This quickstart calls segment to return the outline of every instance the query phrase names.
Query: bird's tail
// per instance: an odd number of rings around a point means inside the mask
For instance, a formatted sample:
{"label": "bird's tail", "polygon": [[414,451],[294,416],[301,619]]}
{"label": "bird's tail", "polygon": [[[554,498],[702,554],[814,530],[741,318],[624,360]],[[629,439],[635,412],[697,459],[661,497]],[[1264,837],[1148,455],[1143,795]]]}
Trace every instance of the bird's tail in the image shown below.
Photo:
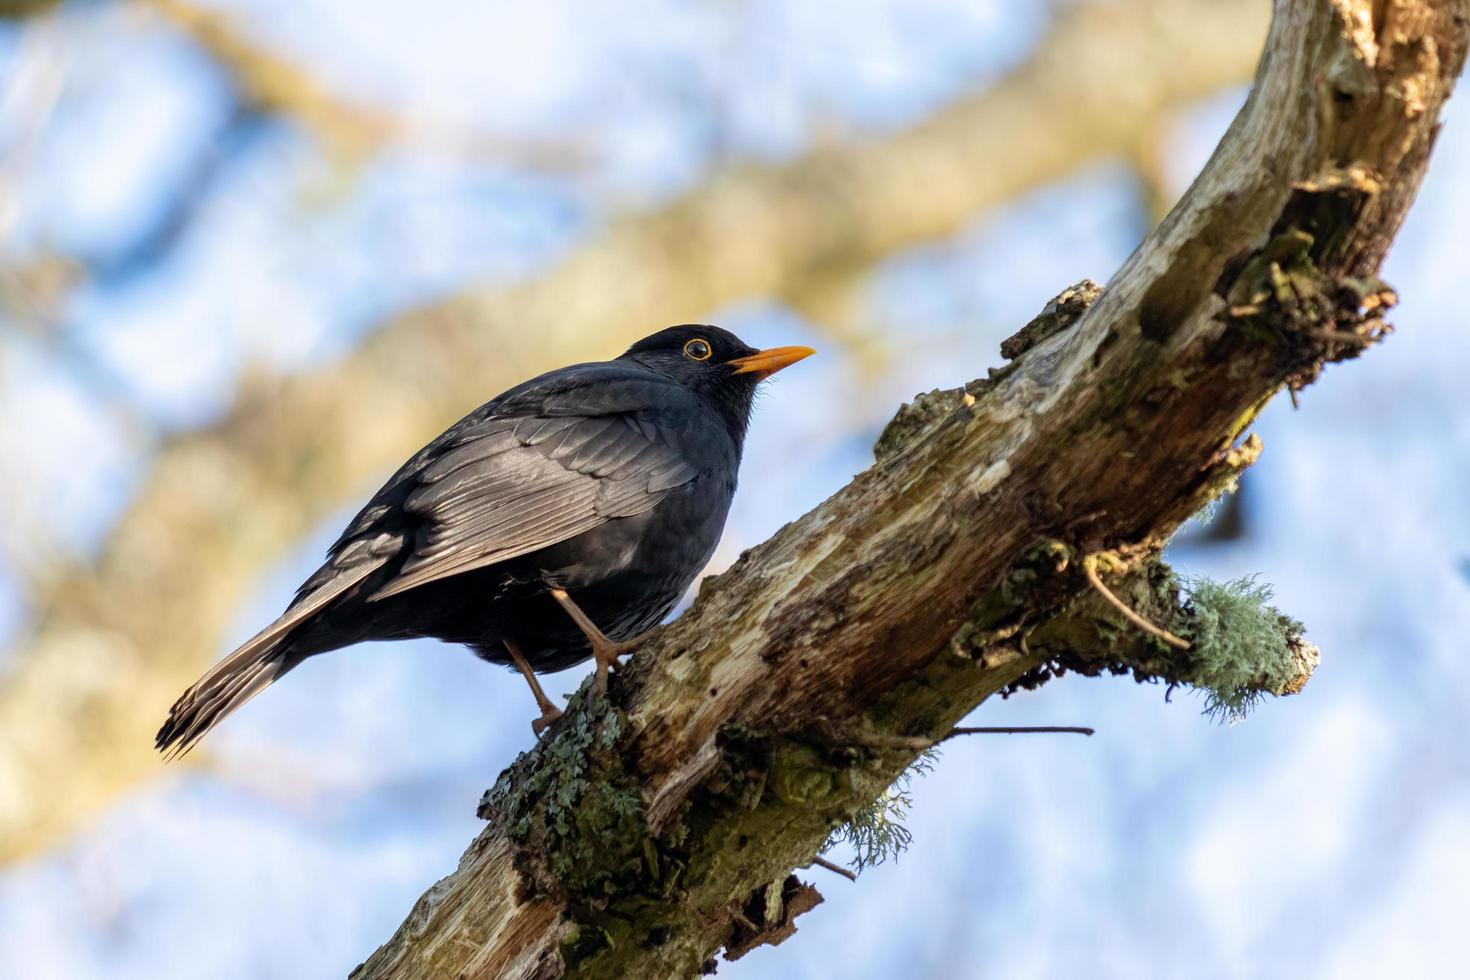
{"label": "bird's tail", "polygon": [[184,754],[241,705],[269,687],[273,680],[299,664],[304,656],[294,641],[297,629],[380,567],[382,561],[368,561],[344,568],[333,561],[321,567],[302,587],[286,612],[209,670],[169,708],[169,716],[152,745],[172,760]]}
{"label": "bird's tail", "polygon": [[185,692],[171,707],[168,717],[155,738],[155,748],[171,759],[181,756],[225,718],[267,687],[293,664],[285,655],[286,637],[269,628],[243,645],[211,669]]}
{"label": "bird's tail", "polygon": [[[155,739],[155,748],[172,760],[188,752],[198,740],[304,658],[294,642],[297,630],[345,593],[359,585],[382,565],[380,561],[342,567],[334,562],[322,567],[299,591],[296,599],[283,615],[212,668],[176,701]],[[323,649],[319,644],[312,653]]]}

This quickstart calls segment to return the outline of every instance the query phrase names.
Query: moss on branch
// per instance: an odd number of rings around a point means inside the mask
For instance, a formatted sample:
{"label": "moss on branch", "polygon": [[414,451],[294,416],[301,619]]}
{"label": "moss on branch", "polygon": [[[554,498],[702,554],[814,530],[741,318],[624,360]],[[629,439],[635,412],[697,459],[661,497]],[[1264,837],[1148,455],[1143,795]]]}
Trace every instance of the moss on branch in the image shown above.
{"label": "moss on branch", "polygon": [[1266,694],[1281,696],[1300,692],[1321,659],[1317,648],[1305,639],[1303,625],[1270,605],[1271,589],[1250,578],[1224,583],[1202,578],[1183,580],[1160,558],[1143,561],[1109,586],[1137,614],[1190,642],[1189,650],[1179,650],[1140,630],[1094,592],[1081,593],[1063,612],[1042,622],[1024,636],[1028,650],[1044,660],[1005,691],[1032,690],[1054,677],[1073,672],[1088,676],[1130,674],[1138,681],[1197,688],[1206,696],[1207,712],[1237,721]]}

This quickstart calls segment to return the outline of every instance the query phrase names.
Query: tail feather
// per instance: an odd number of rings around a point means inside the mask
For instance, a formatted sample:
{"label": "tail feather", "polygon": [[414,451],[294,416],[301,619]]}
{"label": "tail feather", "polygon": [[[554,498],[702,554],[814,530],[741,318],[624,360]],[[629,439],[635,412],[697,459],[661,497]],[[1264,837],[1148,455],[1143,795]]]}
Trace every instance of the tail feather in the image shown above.
{"label": "tail feather", "polygon": [[172,760],[188,752],[198,740],[296,664],[302,655],[292,651],[292,638],[296,631],[331,603],[361,583],[382,565],[382,556],[369,553],[369,560],[344,567],[335,559],[310,579],[286,613],[212,668],[177,700],[155,739],[155,748]]}
{"label": "tail feather", "polygon": [[284,655],[282,637],[269,635],[269,630],[248,642],[214,667],[184,693],[171,708],[167,719],[156,736],[155,748],[171,760],[185,754],[206,734],[232,713],[271,684],[288,667]]}

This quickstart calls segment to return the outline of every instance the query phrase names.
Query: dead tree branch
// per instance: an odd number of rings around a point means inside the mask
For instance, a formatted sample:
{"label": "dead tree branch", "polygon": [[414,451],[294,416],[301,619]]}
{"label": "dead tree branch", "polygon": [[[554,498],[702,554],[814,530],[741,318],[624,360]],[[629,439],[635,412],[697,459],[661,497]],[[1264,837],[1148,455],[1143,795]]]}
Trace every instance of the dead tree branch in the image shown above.
{"label": "dead tree branch", "polygon": [[[580,698],[547,739],[504,774],[481,805],[489,823],[455,871],[423,896],[399,932],[355,973],[359,980],[415,977],[696,976],[722,946],[730,959],[792,935],[795,918],[821,898],[790,871],[809,865],[831,829],[877,796],[914,757],[913,749],[869,749],[839,736],[844,729],[937,739],[986,697],[1027,679],[1056,643],[1085,659],[1190,679],[1199,645],[1183,652],[1135,629],[1087,632],[1089,603],[1118,616],[1078,571],[1081,558],[1108,551],[1136,577],[1115,583],[1126,604],[1148,621],[1189,637],[1191,609],[1155,586],[1149,555],[1255,453],[1235,445],[1263,403],[1284,386],[1305,384],[1331,359],[1356,357],[1362,348],[1321,340],[1319,330],[1378,336],[1385,288],[1374,276],[1424,174],[1442,107],[1465,60],[1470,11],[1464,0],[1280,0],[1252,96],[1190,192],[1085,311],[1021,348],[1010,367],[961,391],[936,392],[895,424],[874,467],[706,585],[693,609],[637,655],[605,700]],[[1289,691],[1304,678],[1277,677],[1272,685]]]}

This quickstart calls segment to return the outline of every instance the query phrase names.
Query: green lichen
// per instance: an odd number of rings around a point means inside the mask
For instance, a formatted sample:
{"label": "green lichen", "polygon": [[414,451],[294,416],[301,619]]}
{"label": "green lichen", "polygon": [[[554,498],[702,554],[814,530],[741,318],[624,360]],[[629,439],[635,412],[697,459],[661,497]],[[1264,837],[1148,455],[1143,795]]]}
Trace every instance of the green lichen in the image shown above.
{"label": "green lichen", "polygon": [[1192,515],[1186,523],[1200,529],[1208,529],[1218,515],[1224,503],[1225,497],[1236,491],[1236,485],[1232,483],[1224,488],[1223,492],[1219,495],[1209,499]]}
{"label": "green lichen", "polygon": [[832,799],[840,799],[851,788],[846,770],[835,766],[814,747],[799,742],[782,744],[773,751],[768,779],[768,788],[777,799],[788,805],[806,808],[819,808],[830,805]]}
{"label": "green lichen", "polygon": [[552,879],[571,896],[590,901],[613,893],[630,877],[658,877],[657,861],[650,868],[642,797],[637,782],[625,772],[615,749],[622,730],[622,716],[603,699],[584,688],[569,706],[565,722],[533,750],[523,755],[482,798],[479,815],[499,823],[516,843],[534,843]]}
{"label": "green lichen", "polygon": [[1089,677],[1130,674],[1138,680],[1202,690],[1208,714],[1232,722],[1241,720],[1265,695],[1297,694],[1310,678],[1320,654],[1303,636],[1302,624],[1269,605],[1272,590],[1251,577],[1223,584],[1202,578],[1181,580],[1167,563],[1155,558],[1109,579],[1107,585],[1119,601],[1150,623],[1189,642],[1189,650],[1177,649],[1125,619],[1111,604],[1089,589],[1064,610],[1024,633],[1029,651],[1042,659],[1004,689],[1003,696],[1034,688],[1070,672]]}
{"label": "green lichen", "polygon": [[1189,608],[1188,627],[1184,637],[1190,641],[1190,683],[1205,693],[1207,715],[1232,723],[1242,720],[1266,693],[1284,693],[1302,671],[1288,637],[1301,635],[1304,626],[1268,604],[1273,594],[1271,588],[1251,576],[1223,583],[1204,578],[1192,578],[1186,584]]}
{"label": "green lichen", "polygon": [[856,872],[898,858],[908,847],[912,840],[912,834],[903,823],[912,804],[909,785],[916,776],[930,772],[937,760],[937,750],[930,749],[924,752],[876,799],[862,808],[847,822],[833,831],[820,850],[824,854],[841,844],[847,844],[853,852],[852,867]]}

